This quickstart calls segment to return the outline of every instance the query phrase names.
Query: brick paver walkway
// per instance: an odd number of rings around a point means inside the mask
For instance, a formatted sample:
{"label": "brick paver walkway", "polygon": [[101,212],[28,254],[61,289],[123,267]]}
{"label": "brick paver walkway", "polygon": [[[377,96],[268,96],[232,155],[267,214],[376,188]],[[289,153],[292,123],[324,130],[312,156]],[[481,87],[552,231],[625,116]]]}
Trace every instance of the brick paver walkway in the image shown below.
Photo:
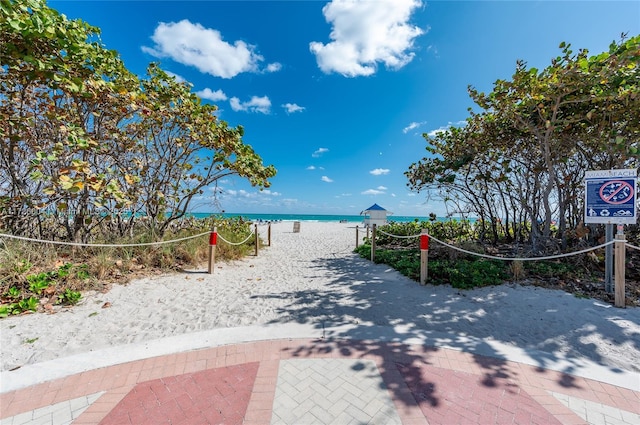
{"label": "brick paver walkway", "polygon": [[245,424],[339,424],[360,423],[383,424],[636,424],[640,423],[640,382],[630,382],[631,389],[514,362],[481,356],[452,349],[397,343],[345,340],[295,339],[252,342],[177,353],[100,368],[0,394],[0,424]]}

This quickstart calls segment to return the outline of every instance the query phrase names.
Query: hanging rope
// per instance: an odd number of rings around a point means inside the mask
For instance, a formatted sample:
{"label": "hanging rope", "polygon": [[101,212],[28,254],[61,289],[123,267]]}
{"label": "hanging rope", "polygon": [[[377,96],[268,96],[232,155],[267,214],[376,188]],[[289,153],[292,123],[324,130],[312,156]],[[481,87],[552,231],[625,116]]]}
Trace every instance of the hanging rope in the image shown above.
{"label": "hanging rope", "polygon": [[[501,257],[490,255],[477,253],[472,251],[466,250],[447,243],[429,235],[432,240],[454,250],[462,252],[467,254],[490,259],[505,261],[526,261],[549,260],[572,256],[596,250],[615,243],[615,240],[593,247],[578,251],[550,256],[536,257]],[[379,232],[391,237],[408,239],[409,238],[413,238],[421,236],[421,234],[406,236],[393,235],[378,229]],[[635,249],[640,249],[635,247],[631,247]],[[631,246],[628,243],[627,246]]]}
{"label": "hanging rope", "polygon": [[219,238],[227,244],[235,246],[242,245],[248,241],[253,235],[253,233],[250,233],[244,241],[235,243],[233,242],[231,242],[226,239],[219,234],[218,235]]}
{"label": "hanging rope", "polygon": [[628,243],[625,243],[625,246],[632,249],[639,250],[640,252],[640,247],[632,245]]}
{"label": "hanging rope", "polygon": [[376,229],[376,231],[388,236],[401,239],[407,239],[416,238],[420,236],[419,234],[417,235],[411,235],[407,236],[395,235],[391,234],[379,229]]}
{"label": "hanging rope", "polygon": [[6,234],[0,234],[0,238],[4,237],[12,239],[20,240],[38,243],[46,243],[50,244],[71,246],[90,247],[128,247],[151,246],[175,243],[200,237],[208,234],[211,232],[204,232],[199,234],[187,237],[171,240],[155,242],[124,244],[106,244],[84,243],[57,241],[43,240],[32,238],[17,236]]}

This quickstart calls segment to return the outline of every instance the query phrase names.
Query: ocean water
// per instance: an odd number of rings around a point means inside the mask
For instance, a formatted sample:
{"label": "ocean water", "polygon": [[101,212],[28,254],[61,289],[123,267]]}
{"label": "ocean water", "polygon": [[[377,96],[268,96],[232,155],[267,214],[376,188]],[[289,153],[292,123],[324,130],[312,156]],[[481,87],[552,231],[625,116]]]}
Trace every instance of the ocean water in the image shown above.
{"label": "ocean water", "polygon": [[[208,213],[192,213],[191,215],[197,218],[205,218],[212,215],[217,215],[227,218],[238,217],[240,216],[252,221],[295,221],[318,222],[339,222],[344,219],[349,223],[362,223],[365,217],[361,215],[333,215],[299,214],[255,214],[233,213],[214,214]],[[411,216],[398,216],[392,215],[387,217],[388,221],[393,222],[410,222],[418,219],[418,221],[428,221],[429,217]]]}

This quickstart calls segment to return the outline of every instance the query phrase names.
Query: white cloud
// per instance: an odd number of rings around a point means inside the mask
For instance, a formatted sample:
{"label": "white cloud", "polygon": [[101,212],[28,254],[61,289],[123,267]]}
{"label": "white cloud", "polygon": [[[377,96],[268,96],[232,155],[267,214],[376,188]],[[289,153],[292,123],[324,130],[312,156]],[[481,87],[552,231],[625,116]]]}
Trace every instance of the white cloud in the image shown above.
{"label": "white cloud", "polygon": [[204,89],[196,92],[196,93],[200,98],[210,100],[215,102],[216,101],[224,101],[228,99],[225,93],[221,90],[212,91],[211,89],[207,88]]}
{"label": "white cloud", "polygon": [[283,104],[282,106],[286,111],[288,113],[302,112],[305,108],[298,105],[294,103],[285,103],[287,104]]}
{"label": "white cloud", "polygon": [[458,127],[462,127],[466,125],[466,121],[462,120],[463,121],[458,121],[454,123],[449,122],[447,126],[443,126],[439,128],[430,131],[426,134],[430,137],[435,137],[438,132],[443,132],[448,130],[451,126]]}
{"label": "white cloud", "polygon": [[267,189],[261,191],[257,191],[251,192],[241,189],[242,190],[234,190],[230,189],[223,192],[226,195],[232,196],[236,198],[253,199],[260,197],[263,199],[267,197],[277,197],[281,196],[281,192],[273,192]]}
{"label": "white cloud", "polygon": [[233,97],[229,100],[231,107],[235,111],[240,111],[259,112],[265,114],[269,114],[270,112],[271,102],[267,96],[259,97],[253,96],[250,101],[246,102],[241,102],[237,97]]}
{"label": "white cloud", "polygon": [[427,135],[430,137],[434,137],[438,134],[436,133],[447,131],[449,127],[442,127],[435,129],[428,132]]}
{"label": "white cloud", "polygon": [[333,182],[333,180],[326,176],[322,176],[321,180],[324,182],[331,183]]}
{"label": "white cloud", "polygon": [[402,130],[405,134],[414,129],[418,128],[427,123],[424,121],[422,122],[412,122],[406,127]]}
{"label": "white cloud", "polygon": [[243,72],[258,72],[258,64],[265,58],[254,52],[254,47],[242,41],[236,41],[231,44],[225,41],[219,31],[204,27],[199,23],[194,24],[187,20],[183,20],[179,22],[159,23],[151,37],[154,43],[153,47],[142,46],[143,51],[156,57],[163,58],[167,57],[182,64],[195,67],[202,72],[223,78],[231,78]]}
{"label": "white cloud", "polygon": [[315,158],[319,157],[323,154],[329,151],[329,149],[327,148],[318,148],[312,155],[312,157],[316,157]]}
{"label": "white cloud", "polygon": [[[438,48],[437,47],[433,45],[429,45],[426,50],[434,55],[434,57],[438,58],[440,57]],[[430,30],[430,26],[427,30],[428,31]]]}
{"label": "white cloud", "polygon": [[185,83],[186,81],[183,77],[179,75],[169,71],[164,71],[167,75],[174,78],[177,82],[181,83]]}
{"label": "white cloud", "polygon": [[307,166],[307,170],[315,170],[316,168],[316,167],[312,165],[308,167]]}
{"label": "white cloud", "polygon": [[388,69],[400,69],[412,60],[415,54],[409,50],[413,47],[414,39],[425,31],[408,23],[413,10],[422,6],[421,0],[334,0],[323,7],[323,13],[327,22],[333,26],[330,35],[332,41],[326,44],[314,41],[309,44],[311,52],[315,54],[319,68],[326,73],[336,72],[348,77],[365,76],[375,73],[378,63],[383,63]]}
{"label": "white cloud", "polygon": [[388,169],[377,168],[370,171],[369,173],[376,176],[389,174],[390,170]]}
{"label": "white cloud", "polygon": [[223,195],[228,195],[232,196],[236,198],[250,198],[251,194],[245,190],[234,190],[231,189],[224,191]]}
{"label": "white cloud", "polygon": [[377,195],[384,194],[384,191],[379,190],[375,189],[369,189],[360,193],[363,195]]}
{"label": "white cloud", "polygon": [[275,62],[275,63],[268,64],[266,68],[265,69],[266,72],[277,72],[281,70],[282,69],[282,65],[279,63]]}
{"label": "white cloud", "polygon": [[378,186],[377,189],[382,191],[386,191],[387,189],[387,187],[383,186]]}

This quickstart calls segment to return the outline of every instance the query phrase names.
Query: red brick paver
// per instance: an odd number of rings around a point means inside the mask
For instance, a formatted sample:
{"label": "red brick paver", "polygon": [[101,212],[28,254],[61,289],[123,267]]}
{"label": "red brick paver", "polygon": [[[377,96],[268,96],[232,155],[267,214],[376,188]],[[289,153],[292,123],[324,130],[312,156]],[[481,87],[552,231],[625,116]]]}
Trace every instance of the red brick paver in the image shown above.
{"label": "red brick paver", "polygon": [[430,425],[467,424],[497,424],[505,423],[518,425],[527,424],[551,425],[561,423],[540,404],[525,391],[512,381],[495,376],[489,383],[482,376],[421,364],[417,369],[398,363],[398,369],[404,377],[414,397]]}
{"label": "red brick paver", "polygon": [[580,424],[585,423],[578,415],[558,401],[551,393],[562,394],[640,414],[640,392],[588,379],[510,361],[486,357],[451,349],[392,342],[354,340],[294,339],[279,339],[222,346],[150,358],[93,370],[0,394],[0,420],[88,395],[102,393],[72,424],[76,425],[89,424],[198,424],[215,423],[264,425],[270,423],[280,364],[285,359],[343,358],[373,360],[403,423],[460,424]]}
{"label": "red brick paver", "polygon": [[212,369],[154,380],[138,384],[132,389],[100,423],[102,425],[119,425],[130,424],[134,425],[189,424],[225,424],[241,423],[246,413],[259,364],[254,362],[239,365]]}

